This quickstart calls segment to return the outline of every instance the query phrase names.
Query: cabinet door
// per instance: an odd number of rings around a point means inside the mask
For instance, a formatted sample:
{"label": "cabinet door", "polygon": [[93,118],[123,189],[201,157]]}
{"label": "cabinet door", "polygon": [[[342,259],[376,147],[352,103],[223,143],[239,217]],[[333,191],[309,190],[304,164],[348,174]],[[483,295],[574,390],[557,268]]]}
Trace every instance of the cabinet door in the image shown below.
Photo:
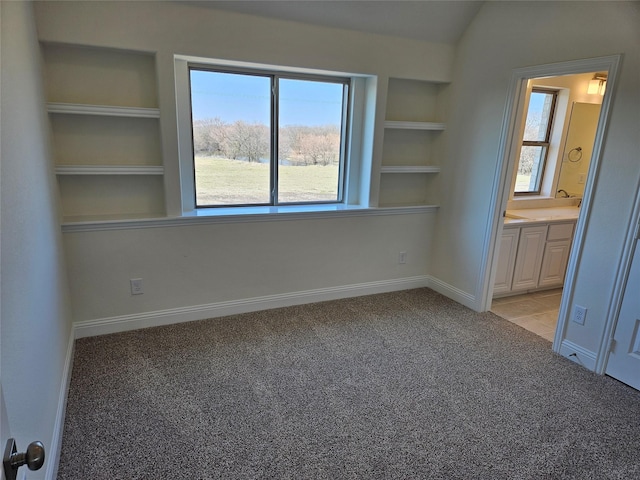
{"label": "cabinet door", "polygon": [[499,253],[493,292],[494,296],[499,294],[508,293],[511,289],[515,262],[520,231],[520,228],[510,229],[504,228],[501,238]]}
{"label": "cabinet door", "polygon": [[537,287],[540,273],[540,269],[546,240],[547,230],[547,225],[522,228],[518,245],[512,289],[512,291],[533,289]]}
{"label": "cabinet door", "polygon": [[538,286],[542,287],[557,286],[563,286],[570,250],[570,240],[547,242],[544,253]]}

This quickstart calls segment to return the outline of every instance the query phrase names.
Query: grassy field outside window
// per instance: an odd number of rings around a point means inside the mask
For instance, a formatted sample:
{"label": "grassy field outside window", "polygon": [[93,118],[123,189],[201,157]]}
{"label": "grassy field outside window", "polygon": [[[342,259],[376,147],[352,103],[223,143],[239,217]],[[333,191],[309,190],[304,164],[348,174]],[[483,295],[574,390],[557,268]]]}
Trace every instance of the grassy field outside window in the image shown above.
{"label": "grassy field outside window", "polygon": [[[201,205],[257,204],[268,203],[269,181],[269,164],[228,159],[214,156],[195,156],[197,203]],[[280,187],[280,202],[335,201],[336,189],[338,182],[338,170],[335,165],[279,165]]]}

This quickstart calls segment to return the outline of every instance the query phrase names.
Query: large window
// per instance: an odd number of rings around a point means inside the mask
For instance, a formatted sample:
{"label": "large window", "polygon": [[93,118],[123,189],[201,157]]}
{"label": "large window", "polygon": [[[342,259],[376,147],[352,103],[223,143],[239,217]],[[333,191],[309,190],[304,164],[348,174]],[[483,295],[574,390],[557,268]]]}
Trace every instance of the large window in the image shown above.
{"label": "large window", "polygon": [[557,91],[538,88],[533,88],[530,98],[527,113],[523,138],[518,165],[514,194],[519,195],[538,195],[540,192],[548,154],[551,132],[557,97]]}
{"label": "large window", "polygon": [[350,80],[345,78],[287,75],[271,72],[243,71],[221,71],[191,66],[189,70],[195,186],[195,207],[208,207],[342,202],[345,170],[346,131]]}

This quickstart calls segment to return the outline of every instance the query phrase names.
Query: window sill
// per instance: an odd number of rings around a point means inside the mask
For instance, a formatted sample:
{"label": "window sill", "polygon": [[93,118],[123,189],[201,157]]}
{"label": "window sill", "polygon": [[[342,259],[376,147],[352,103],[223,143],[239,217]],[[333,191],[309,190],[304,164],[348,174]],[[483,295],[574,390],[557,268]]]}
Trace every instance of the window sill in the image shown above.
{"label": "window sill", "polygon": [[292,206],[217,208],[201,209],[174,217],[160,217],[140,219],[101,220],[93,220],[66,222],[62,224],[62,233],[92,231],[172,227],[194,225],[233,223],[243,223],[302,220],[325,218],[331,218],[434,213],[439,209],[437,205],[429,205],[398,207],[382,207],[378,208],[355,205],[333,204],[323,205],[300,205]]}
{"label": "window sill", "polygon": [[342,212],[347,211],[362,210],[363,207],[356,205],[334,204],[315,204],[313,205],[297,205],[275,206],[258,206],[236,207],[204,208],[197,209],[192,212],[184,213],[182,217],[191,218],[219,217],[238,216],[269,215],[281,215],[298,213],[335,212]]}
{"label": "window sill", "polygon": [[579,197],[561,198],[556,198],[548,196],[520,196],[512,198],[507,204],[507,209],[517,209],[540,208],[550,207],[569,206],[577,205],[579,201]]}

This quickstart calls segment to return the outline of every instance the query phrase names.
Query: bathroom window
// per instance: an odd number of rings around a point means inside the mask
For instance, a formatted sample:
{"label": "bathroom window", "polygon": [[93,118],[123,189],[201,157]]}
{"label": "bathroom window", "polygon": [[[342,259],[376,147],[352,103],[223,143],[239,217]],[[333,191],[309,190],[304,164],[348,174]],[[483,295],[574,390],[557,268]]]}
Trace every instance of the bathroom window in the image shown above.
{"label": "bathroom window", "polygon": [[528,106],[523,137],[518,164],[514,195],[540,195],[542,182],[548,155],[550,140],[558,93],[558,91],[534,87],[531,93]]}

